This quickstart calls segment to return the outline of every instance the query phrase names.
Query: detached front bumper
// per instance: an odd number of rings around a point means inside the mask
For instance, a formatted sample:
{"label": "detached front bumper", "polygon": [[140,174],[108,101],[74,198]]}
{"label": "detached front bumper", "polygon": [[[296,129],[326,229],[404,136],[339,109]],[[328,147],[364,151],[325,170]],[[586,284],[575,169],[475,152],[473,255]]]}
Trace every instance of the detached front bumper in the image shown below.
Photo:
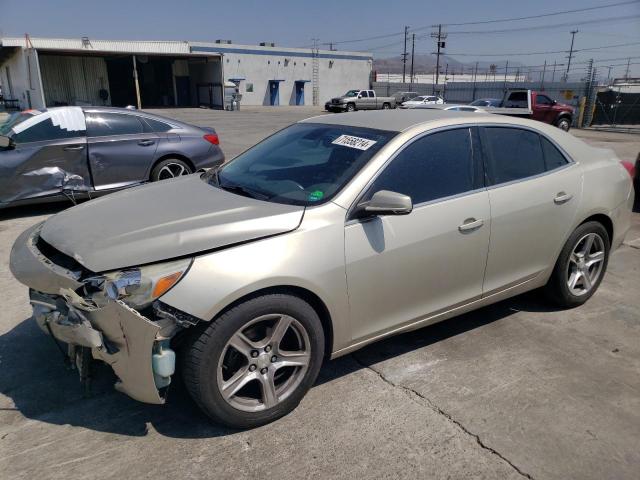
{"label": "detached front bumper", "polygon": [[41,225],[37,225],[23,233],[14,244],[11,254],[11,271],[18,280],[30,288],[30,300],[33,308],[34,318],[42,329],[59,340],[74,346],[89,348],[94,359],[103,361],[111,366],[119,379],[114,388],[135,399],[146,403],[159,404],[164,403],[166,389],[175,365],[175,357],[167,345],[167,332],[175,332],[175,324],[169,317],[159,321],[152,321],[121,301],[105,298],[98,301],[80,296],[77,292],[83,286],[81,273],[56,264],[37,248],[38,235]]}

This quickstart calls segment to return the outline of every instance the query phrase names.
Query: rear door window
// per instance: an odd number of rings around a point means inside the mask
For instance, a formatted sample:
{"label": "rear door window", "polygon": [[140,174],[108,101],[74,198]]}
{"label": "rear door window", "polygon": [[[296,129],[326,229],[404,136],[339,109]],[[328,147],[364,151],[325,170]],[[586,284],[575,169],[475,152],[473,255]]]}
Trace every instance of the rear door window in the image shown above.
{"label": "rear door window", "polygon": [[495,185],[518,180],[544,173],[546,169],[542,148],[539,135],[531,131],[517,128],[493,127],[485,127],[483,143],[487,154],[487,168],[491,183]]}
{"label": "rear door window", "polygon": [[479,176],[475,171],[471,145],[470,129],[464,128],[430,134],[416,140],[401,151],[398,155],[385,169],[374,182],[365,199],[369,200],[376,191],[389,190],[410,196],[414,204],[422,203],[467,192],[478,188]]}
{"label": "rear door window", "polygon": [[144,133],[144,126],[138,116],[129,114],[123,114],[107,112],[92,112],[86,114],[87,133],[90,137],[111,136],[121,135],[140,134]]}

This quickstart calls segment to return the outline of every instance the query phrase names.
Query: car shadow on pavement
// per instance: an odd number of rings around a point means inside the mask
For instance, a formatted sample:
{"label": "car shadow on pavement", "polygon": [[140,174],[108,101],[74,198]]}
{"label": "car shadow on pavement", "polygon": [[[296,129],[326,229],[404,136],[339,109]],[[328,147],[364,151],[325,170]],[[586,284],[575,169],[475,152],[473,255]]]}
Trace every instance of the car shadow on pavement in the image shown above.
{"label": "car shadow on pavement", "polygon": [[[116,378],[111,369],[103,364],[96,364],[90,395],[85,397],[80,387],[77,372],[64,366],[62,354],[51,338],[42,333],[33,319],[26,319],[0,337],[0,361],[3,373],[0,377],[0,393],[13,401],[14,409],[5,404],[0,410],[0,418],[7,416],[7,425],[12,423],[11,414],[55,425],[69,425],[126,436],[147,436],[149,426],[162,435],[174,438],[208,438],[233,434],[237,431],[214,424],[198,408],[188,395],[179,377],[175,378],[166,405],[148,405],[135,401],[113,389]],[[353,354],[325,363],[316,384],[321,385],[349,375],[374,363],[413,351],[470,331],[505,318],[518,311],[551,311],[535,293],[527,294],[411,332],[380,341]]]}
{"label": "car shadow on pavement", "polygon": [[34,217],[48,215],[53,215],[74,205],[69,201],[60,201],[58,202],[42,204],[17,206],[0,209],[0,221],[22,218]]}

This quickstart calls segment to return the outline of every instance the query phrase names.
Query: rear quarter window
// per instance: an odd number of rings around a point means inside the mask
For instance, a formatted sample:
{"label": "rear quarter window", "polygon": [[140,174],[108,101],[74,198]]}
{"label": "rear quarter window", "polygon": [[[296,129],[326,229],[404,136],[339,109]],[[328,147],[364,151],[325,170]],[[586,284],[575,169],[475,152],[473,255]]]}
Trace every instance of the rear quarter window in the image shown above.
{"label": "rear quarter window", "polygon": [[547,170],[552,170],[563,166],[567,164],[568,162],[564,156],[550,141],[543,137],[541,137],[542,146],[544,154],[545,164]]}
{"label": "rear quarter window", "polygon": [[164,122],[152,119],[147,117],[143,117],[142,119],[149,127],[151,131],[159,133],[167,132],[173,128],[173,126]]}

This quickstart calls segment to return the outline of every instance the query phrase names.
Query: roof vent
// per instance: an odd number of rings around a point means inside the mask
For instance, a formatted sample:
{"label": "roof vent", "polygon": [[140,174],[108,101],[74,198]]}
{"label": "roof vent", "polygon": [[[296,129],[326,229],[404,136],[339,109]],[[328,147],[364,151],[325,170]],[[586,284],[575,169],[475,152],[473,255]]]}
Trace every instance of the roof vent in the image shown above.
{"label": "roof vent", "polygon": [[231,40],[219,39],[218,39],[214,41],[216,42],[214,43],[219,44],[231,44],[232,42]]}
{"label": "roof vent", "polygon": [[262,42],[258,45],[262,46],[267,47],[275,47],[275,43],[273,42]]}
{"label": "roof vent", "polygon": [[83,36],[82,38],[81,36],[82,46],[86,48],[87,48],[91,46],[91,43],[88,36]]}

